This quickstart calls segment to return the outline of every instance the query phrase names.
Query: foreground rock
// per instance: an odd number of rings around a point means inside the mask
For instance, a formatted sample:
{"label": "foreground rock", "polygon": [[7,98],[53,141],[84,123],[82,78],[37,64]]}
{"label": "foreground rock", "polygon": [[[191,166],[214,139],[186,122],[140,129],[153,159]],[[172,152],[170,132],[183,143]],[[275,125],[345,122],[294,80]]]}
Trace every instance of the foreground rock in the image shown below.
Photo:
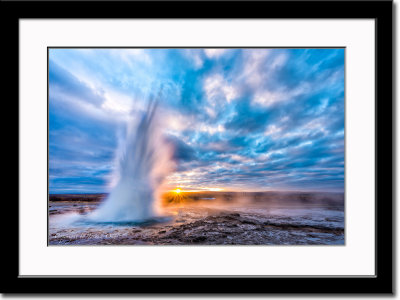
{"label": "foreground rock", "polygon": [[[57,221],[58,215],[50,215],[49,245],[67,245],[72,244],[85,245],[301,245],[344,244],[344,212],[334,207],[279,208],[275,207],[232,207],[228,208],[192,206],[194,207],[176,207],[168,209],[167,214],[171,217],[160,222],[151,222],[144,224],[103,224],[75,223],[66,225]],[[63,203],[63,209],[69,212],[74,211],[79,212],[95,209],[86,203],[81,203],[77,205]]]}

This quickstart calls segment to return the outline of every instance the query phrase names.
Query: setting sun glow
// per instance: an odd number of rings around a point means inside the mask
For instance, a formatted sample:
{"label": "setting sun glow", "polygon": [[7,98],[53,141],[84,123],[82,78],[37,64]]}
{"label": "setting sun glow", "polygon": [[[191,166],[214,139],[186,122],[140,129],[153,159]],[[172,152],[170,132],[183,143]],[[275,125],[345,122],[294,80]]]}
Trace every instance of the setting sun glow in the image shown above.
{"label": "setting sun glow", "polygon": [[182,190],[178,188],[173,191],[178,194],[181,192],[181,191]]}

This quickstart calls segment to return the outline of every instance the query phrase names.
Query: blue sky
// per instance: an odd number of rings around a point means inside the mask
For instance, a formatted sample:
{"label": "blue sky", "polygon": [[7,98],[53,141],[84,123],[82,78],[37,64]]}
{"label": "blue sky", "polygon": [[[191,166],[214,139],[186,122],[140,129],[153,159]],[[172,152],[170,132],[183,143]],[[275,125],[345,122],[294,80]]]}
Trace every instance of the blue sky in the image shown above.
{"label": "blue sky", "polygon": [[192,190],[211,189],[259,191],[270,190],[344,191],[344,49],[49,49],[49,193],[84,193],[109,192],[113,183],[116,151],[121,134],[129,119],[145,109],[148,98],[162,88],[161,102],[164,134],[169,143],[173,144],[176,170],[166,178],[166,186]]}

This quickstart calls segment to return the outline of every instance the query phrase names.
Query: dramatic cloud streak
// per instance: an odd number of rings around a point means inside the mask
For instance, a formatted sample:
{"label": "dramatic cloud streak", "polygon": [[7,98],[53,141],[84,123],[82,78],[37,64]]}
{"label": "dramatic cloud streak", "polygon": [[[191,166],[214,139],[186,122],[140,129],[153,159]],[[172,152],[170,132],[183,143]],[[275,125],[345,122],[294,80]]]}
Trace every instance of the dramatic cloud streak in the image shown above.
{"label": "dramatic cloud streak", "polygon": [[85,193],[109,191],[114,170],[115,150],[127,120],[135,118],[136,113],[145,110],[147,98],[162,88],[161,105],[165,123],[165,136],[175,149],[176,171],[166,179],[171,187],[179,186],[189,189],[222,188],[229,190],[311,190],[344,191],[344,49],[51,49],[49,57],[49,163],[50,193],[79,192]]}

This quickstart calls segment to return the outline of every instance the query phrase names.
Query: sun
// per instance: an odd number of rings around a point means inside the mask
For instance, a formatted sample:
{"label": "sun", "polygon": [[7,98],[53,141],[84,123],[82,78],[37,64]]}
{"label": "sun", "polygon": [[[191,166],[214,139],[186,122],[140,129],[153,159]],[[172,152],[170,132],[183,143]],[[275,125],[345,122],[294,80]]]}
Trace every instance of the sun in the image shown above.
{"label": "sun", "polygon": [[173,191],[178,194],[181,193],[181,189],[178,188]]}

